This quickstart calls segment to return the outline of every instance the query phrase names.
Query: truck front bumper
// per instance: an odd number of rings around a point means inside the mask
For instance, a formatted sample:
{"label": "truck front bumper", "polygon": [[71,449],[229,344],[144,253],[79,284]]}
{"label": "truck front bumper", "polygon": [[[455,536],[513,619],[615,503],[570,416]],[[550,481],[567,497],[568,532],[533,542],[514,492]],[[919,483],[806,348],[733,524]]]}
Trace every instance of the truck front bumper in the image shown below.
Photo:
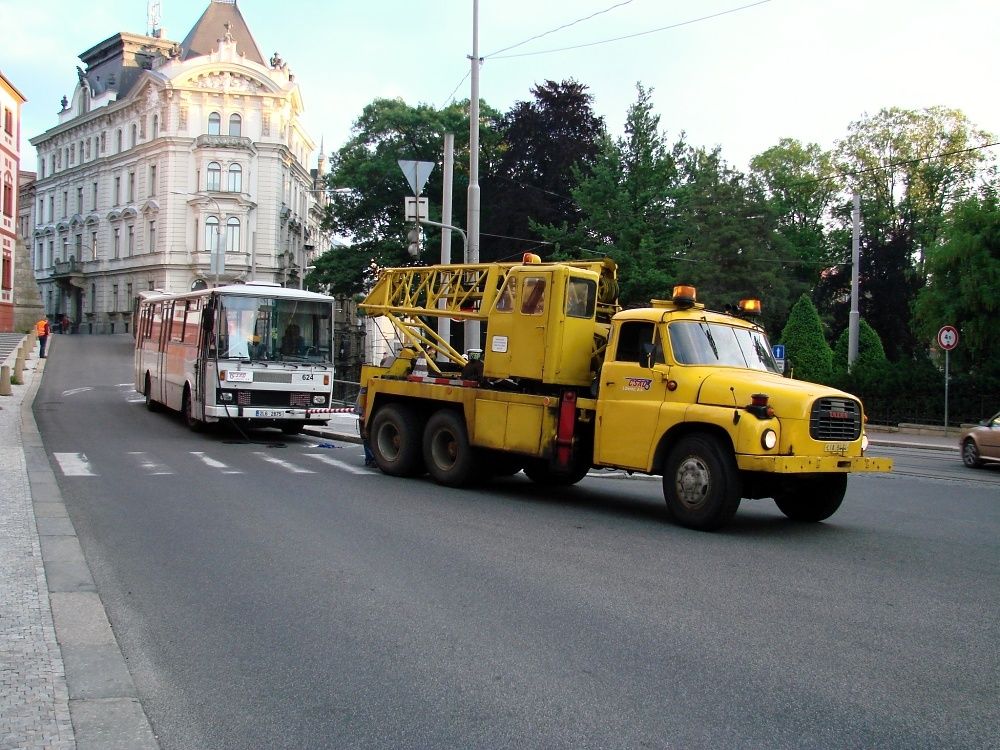
{"label": "truck front bumper", "polygon": [[737,456],[737,463],[740,470],[784,474],[809,473],[892,472],[893,460],[885,458],[830,456],[758,456],[742,454]]}

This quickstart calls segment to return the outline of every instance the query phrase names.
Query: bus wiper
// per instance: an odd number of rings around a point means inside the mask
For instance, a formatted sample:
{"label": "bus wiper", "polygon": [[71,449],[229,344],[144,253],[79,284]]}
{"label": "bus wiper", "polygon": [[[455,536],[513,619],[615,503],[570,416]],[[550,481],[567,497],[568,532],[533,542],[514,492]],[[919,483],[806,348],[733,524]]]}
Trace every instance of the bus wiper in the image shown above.
{"label": "bus wiper", "polygon": [[705,334],[715,356],[716,360],[719,360],[719,352],[716,343],[708,325],[703,322],[699,322],[699,325]]}

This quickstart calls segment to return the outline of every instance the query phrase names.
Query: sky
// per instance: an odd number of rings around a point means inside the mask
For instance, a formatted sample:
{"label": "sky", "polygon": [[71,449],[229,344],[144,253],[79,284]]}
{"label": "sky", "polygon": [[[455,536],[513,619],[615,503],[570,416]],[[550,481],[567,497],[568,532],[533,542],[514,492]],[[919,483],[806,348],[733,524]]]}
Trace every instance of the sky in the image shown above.
{"label": "sky", "polygon": [[[987,0],[577,0],[479,0],[481,98],[500,112],[530,98],[533,84],[572,78],[589,87],[595,109],[613,134],[621,135],[628,106],[635,101],[637,81],[651,89],[655,111],[670,144],[684,131],[690,144],[721,148],[723,158],[738,169],[785,136],[831,149],[853,122],[891,106],[918,109],[939,105],[962,110],[976,126],[1000,135],[1000,65],[994,47],[1000,23],[1000,1]],[[451,98],[469,98],[474,0],[294,0],[239,0],[238,5],[266,59],[277,50],[295,75],[305,103],[305,129],[329,153],[343,145],[363,107],[377,97],[400,97],[409,104],[445,105]],[[0,69],[28,99],[22,117],[23,169],[34,169],[29,139],[56,125],[60,97],[72,95],[80,53],[119,31],[147,32],[146,0],[103,0],[80,12],[78,2],[1,0]],[[161,24],[167,38],[181,41],[207,6],[209,0],[160,0]]]}

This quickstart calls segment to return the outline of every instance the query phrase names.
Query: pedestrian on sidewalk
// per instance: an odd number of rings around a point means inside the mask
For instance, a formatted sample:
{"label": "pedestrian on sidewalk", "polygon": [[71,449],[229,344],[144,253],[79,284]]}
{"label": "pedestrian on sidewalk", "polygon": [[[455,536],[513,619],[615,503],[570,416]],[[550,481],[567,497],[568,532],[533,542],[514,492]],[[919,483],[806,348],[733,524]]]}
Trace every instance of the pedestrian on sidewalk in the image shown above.
{"label": "pedestrian on sidewalk", "polygon": [[51,326],[46,316],[44,316],[35,324],[36,334],[37,334],[40,346],[40,358],[46,358],[46,347],[48,339],[51,334]]}

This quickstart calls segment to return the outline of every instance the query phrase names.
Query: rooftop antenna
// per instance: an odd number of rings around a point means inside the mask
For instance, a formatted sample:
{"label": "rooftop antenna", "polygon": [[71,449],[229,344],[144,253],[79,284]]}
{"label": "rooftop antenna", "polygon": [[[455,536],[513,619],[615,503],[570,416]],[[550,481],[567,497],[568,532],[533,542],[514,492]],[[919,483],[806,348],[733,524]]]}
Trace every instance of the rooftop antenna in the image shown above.
{"label": "rooftop antenna", "polygon": [[148,0],[147,5],[147,15],[148,37],[160,38],[162,31],[160,27],[161,19],[161,10],[159,0]]}

